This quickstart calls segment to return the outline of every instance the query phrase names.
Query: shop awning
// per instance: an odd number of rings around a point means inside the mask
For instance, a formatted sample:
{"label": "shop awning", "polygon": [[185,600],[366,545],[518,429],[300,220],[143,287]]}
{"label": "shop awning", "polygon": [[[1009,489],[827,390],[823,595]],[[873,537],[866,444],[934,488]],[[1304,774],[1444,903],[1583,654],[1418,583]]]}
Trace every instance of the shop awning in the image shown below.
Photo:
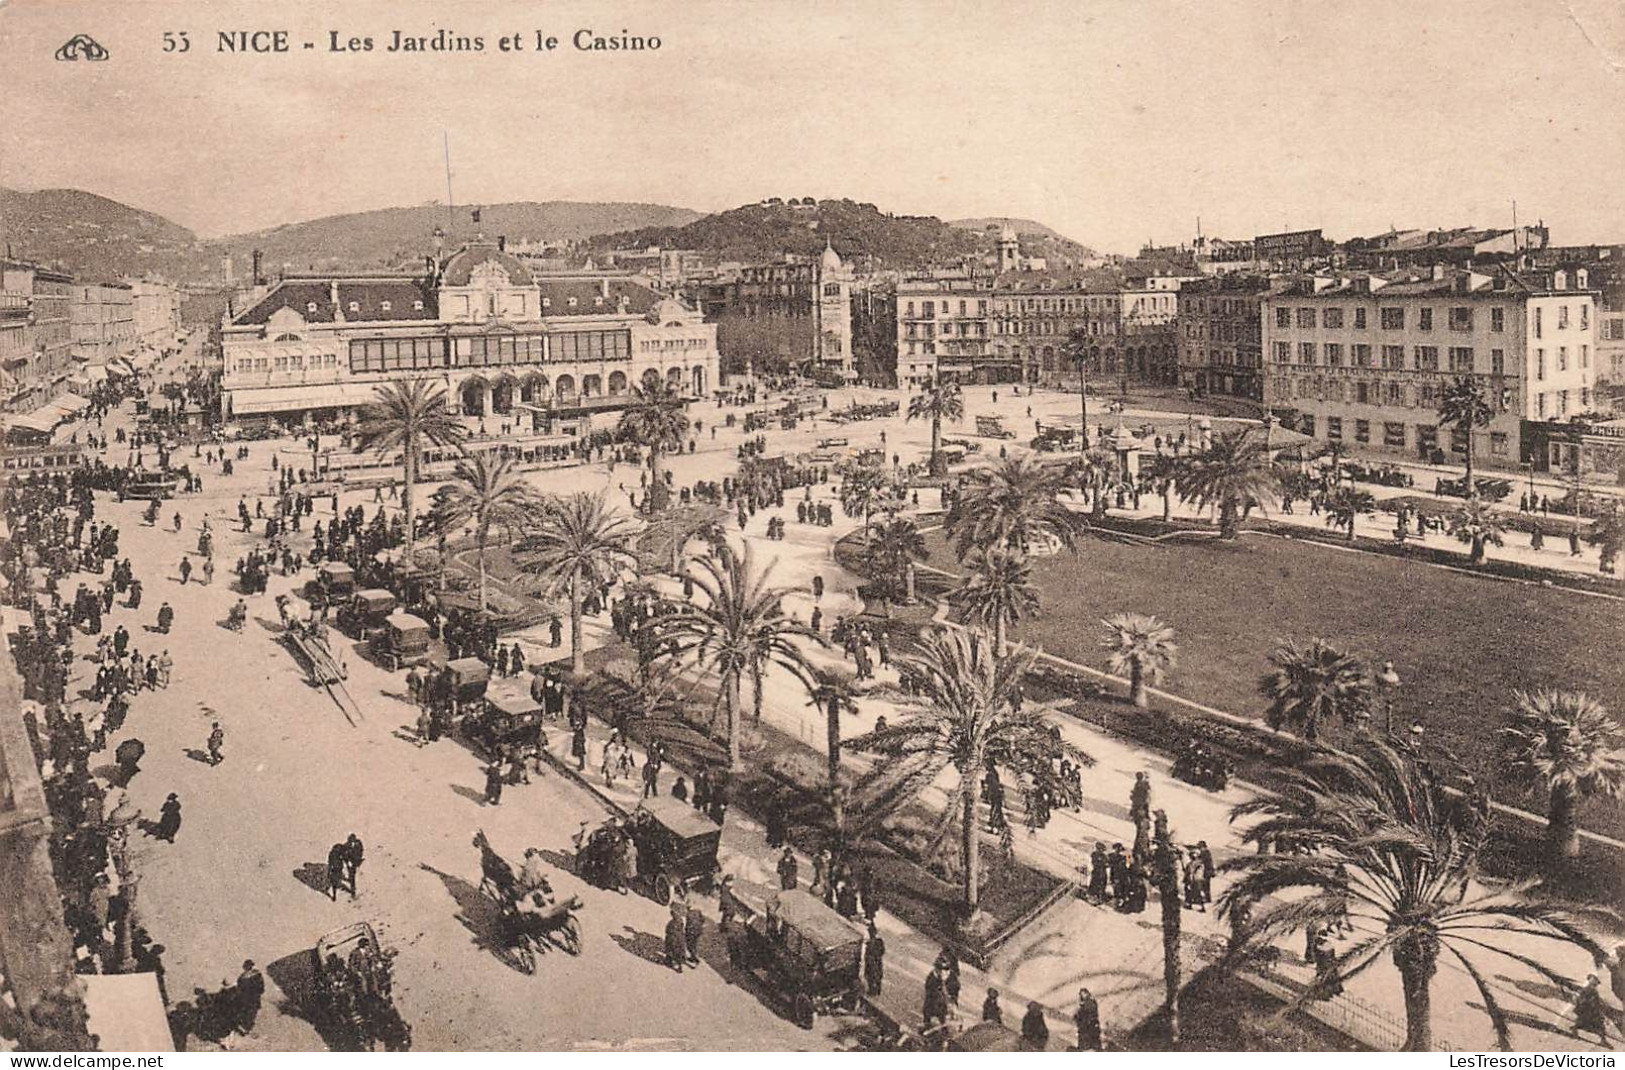
{"label": "shop awning", "polygon": [[234,415],[244,415],[347,407],[374,404],[377,400],[376,384],[362,383],[349,383],[251,389],[236,389],[231,391],[231,409]]}

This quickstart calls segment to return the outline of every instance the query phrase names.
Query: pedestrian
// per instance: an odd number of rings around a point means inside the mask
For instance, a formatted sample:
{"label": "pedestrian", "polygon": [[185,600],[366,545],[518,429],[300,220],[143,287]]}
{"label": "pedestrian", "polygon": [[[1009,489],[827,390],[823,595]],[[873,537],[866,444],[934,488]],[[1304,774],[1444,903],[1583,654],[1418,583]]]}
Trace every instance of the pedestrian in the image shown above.
{"label": "pedestrian", "polygon": [[484,802],[489,805],[499,805],[503,789],[503,778],[500,763],[493,762],[487,766],[484,796]]}
{"label": "pedestrian", "polygon": [[1029,1003],[1022,1021],[1022,1038],[1030,1050],[1043,1051],[1047,1049],[1049,1038],[1049,1030],[1042,1006],[1035,1001]]}
{"label": "pedestrian", "polygon": [[1002,1012],[999,1002],[999,990],[990,987],[987,991],[982,1008],[981,1018],[983,1022],[1003,1023]]}
{"label": "pedestrian", "polygon": [[792,891],[796,889],[798,884],[798,872],[799,864],[791,848],[786,846],[777,864],[777,871],[779,878],[781,890]]}
{"label": "pedestrian", "polygon": [[764,830],[767,843],[769,847],[776,848],[782,847],[785,843],[787,834],[783,809],[778,800],[774,798],[767,803],[764,819]]}
{"label": "pedestrian", "polygon": [[659,761],[652,749],[646,756],[642,772],[644,787],[642,797],[646,798],[659,795],[658,785]]}
{"label": "pedestrian", "polygon": [[234,1028],[235,1032],[245,1035],[252,1031],[262,1004],[265,987],[264,978],[252,960],[245,960],[235,987],[236,997],[235,1001],[237,1014]]}
{"label": "pedestrian", "polygon": [[886,945],[872,920],[868,926],[868,939],[864,952],[863,972],[867,993],[871,996],[880,996],[882,989],[884,974],[884,958],[886,951]]}
{"label": "pedestrian", "polygon": [[162,839],[172,844],[181,825],[181,804],[176,793],[170,793],[161,807],[160,818],[156,830],[157,837]]}
{"label": "pedestrian", "polygon": [[1606,1015],[1605,1006],[1599,989],[1600,979],[1594,973],[1589,975],[1585,985],[1578,994],[1572,1007],[1575,1019],[1574,1034],[1578,1039],[1583,1033],[1596,1032],[1599,1044],[1606,1044]]}
{"label": "pedestrian", "polygon": [[223,760],[223,744],[224,734],[219,722],[213,722],[212,729],[207,741],[208,762],[212,766],[218,766]]}
{"label": "pedestrian", "polygon": [[346,845],[342,843],[334,843],[330,849],[327,861],[326,874],[327,878],[328,892],[331,900],[336,901],[339,891],[344,888],[346,881],[345,875],[347,858]]}
{"label": "pedestrian", "polygon": [[193,568],[189,558],[183,558],[179,566],[180,581],[182,585],[186,585],[192,572]]}
{"label": "pedestrian", "polygon": [[1620,1032],[1625,1036],[1625,944],[1616,945],[1614,958],[1606,963],[1610,976],[1610,985],[1616,1001],[1621,1005],[1619,1024]]}
{"label": "pedestrian", "polygon": [[1091,855],[1088,890],[1087,895],[1092,902],[1101,903],[1107,899],[1107,884],[1109,869],[1109,864],[1104,842],[1097,842]]}
{"label": "pedestrian", "polygon": [[695,907],[691,905],[685,910],[684,930],[685,944],[688,955],[688,964],[697,967],[701,964],[698,954],[700,943],[704,930],[705,916]]}
{"label": "pedestrian", "polygon": [[358,836],[352,832],[344,843],[345,853],[345,865],[349,890],[353,900],[357,893],[357,878],[359,869],[364,860],[364,845]]}
{"label": "pedestrian", "polygon": [[925,981],[922,1017],[924,1029],[929,1030],[934,1026],[945,1027],[948,1013],[948,1002],[944,986],[942,965],[940,959],[933,966]]}
{"label": "pedestrian", "polygon": [[686,937],[686,910],[680,902],[672,902],[671,913],[665,928],[664,938],[667,965],[680,974],[690,958]]}
{"label": "pedestrian", "polygon": [[215,571],[214,559],[210,557],[205,559],[202,569],[202,581],[204,585],[212,585]]}
{"label": "pedestrian", "polygon": [[587,752],[587,743],[585,725],[578,724],[572,729],[571,752],[572,756],[576,759],[578,771],[584,771],[586,766]]}
{"label": "pedestrian", "polygon": [[1099,1009],[1098,1003],[1089,989],[1084,988],[1079,990],[1079,1002],[1073,1016],[1077,1031],[1077,1047],[1079,1051],[1102,1051],[1102,1039]]}
{"label": "pedestrian", "polygon": [[683,776],[678,776],[673,785],[670,792],[672,798],[680,802],[687,803],[689,798],[689,790]]}

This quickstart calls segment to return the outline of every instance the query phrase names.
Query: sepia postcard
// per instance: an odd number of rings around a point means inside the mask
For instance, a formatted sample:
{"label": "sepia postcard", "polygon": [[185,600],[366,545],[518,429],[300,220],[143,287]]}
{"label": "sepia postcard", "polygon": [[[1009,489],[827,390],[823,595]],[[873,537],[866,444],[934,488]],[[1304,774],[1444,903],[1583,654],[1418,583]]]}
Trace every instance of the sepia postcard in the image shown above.
{"label": "sepia postcard", "polygon": [[1541,1066],[1613,1067],[1625,1026],[1625,6],[1617,0],[1208,0],[132,0],[0,0],[0,1059],[89,1067],[82,1054],[491,1052],[1352,1052],[1534,1053],[1562,1056]]}

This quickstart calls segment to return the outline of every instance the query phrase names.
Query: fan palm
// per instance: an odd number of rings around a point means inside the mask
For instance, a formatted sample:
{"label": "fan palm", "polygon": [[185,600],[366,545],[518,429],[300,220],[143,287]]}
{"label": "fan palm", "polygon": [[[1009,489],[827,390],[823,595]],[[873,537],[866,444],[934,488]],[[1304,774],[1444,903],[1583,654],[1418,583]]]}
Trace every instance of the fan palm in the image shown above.
{"label": "fan palm", "polygon": [[908,595],[908,570],[917,562],[928,556],[924,537],[913,520],[907,517],[891,516],[879,524],[865,554],[865,566],[871,590],[889,607],[891,603],[903,601]]}
{"label": "fan palm", "polygon": [[1579,856],[1579,809],[1591,796],[1618,798],[1625,790],[1625,736],[1605,706],[1582,692],[1547,690],[1517,694],[1511,723],[1499,732],[1499,758],[1502,769],[1513,778],[1542,787],[1548,794],[1548,858],[1558,865]]}
{"label": "fan palm", "polygon": [[1487,545],[1501,547],[1504,543],[1505,523],[1500,513],[1487,502],[1474,495],[1462,502],[1447,520],[1449,532],[1461,542],[1470,545],[1470,563],[1479,564],[1485,560]]}
{"label": "fan palm", "polygon": [[1470,498],[1477,496],[1477,489],[1474,483],[1472,439],[1474,430],[1487,426],[1494,417],[1494,411],[1477,380],[1470,376],[1459,376],[1446,385],[1440,393],[1437,414],[1439,423],[1464,431],[1467,439],[1465,455],[1465,493]]}
{"label": "fan palm", "polygon": [[813,676],[814,684],[810,690],[811,704],[825,714],[826,732],[826,766],[831,809],[832,826],[838,838],[845,835],[845,811],[842,786],[840,782],[841,731],[840,718],[843,713],[855,711],[857,693],[854,678],[838,669],[816,669]]}
{"label": "fan palm", "polygon": [[1291,728],[1297,730],[1307,742],[1315,743],[1323,725],[1331,721],[1353,723],[1368,714],[1372,693],[1371,676],[1362,660],[1317,638],[1304,642],[1289,640],[1279,645],[1268,657],[1274,668],[1260,679],[1259,692],[1271,702],[1266,712],[1266,721],[1272,729]]}
{"label": "fan palm", "polygon": [[432,515],[439,530],[447,533],[472,522],[477,551],[479,579],[478,595],[480,611],[487,609],[487,548],[492,532],[511,535],[533,520],[542,504],[541,496],[525,483],[512,459],[497,459],[491,454],[466,455],[458,461],[452,482],[439,488],[433,496]]}
{"label": "fan palm", "polygon": [[1178,485],[1183,477],[1184,459],[1177,454],[1169,453],[1158,453],[1152,457],[1146,473],[1151,485],[1163,500],[1163,519],[1165,523],[1170,520],[1173,501]]}
{"label": "fan palm", "polygon": [[649,449],[649,467],[650,489],[646,502],[647,511],[657,512],[664,508],[668,497],[668,492],[660,462],[665,453],[680,452],[690,425],[683,398],[677,388],[667,383],[645,387],[635,385],[631,386],[629,406],[622,413],[618,427],[621,435]]}
{"label": "fan palm", "polygon": [[1073,476],[1078,486],[1092,496],[1092,515],[1097,519],[1105,516],[1110,496],[1120,489],[1129,489],[1130,485],[1124,474],[1122,463],[1115,450],[1108,445],[1098,443],[1084,451],[1073,463]]}
{"label": "fan palm", "polygon": [[1041,465],[1024,454],[973,470],[969,483],[957,498],[944,522],[946,533],[953,541],[957,557],[963,561],[972,548],[1004,547],[1029,553],[1035,541],[1052,537],[1068,548],[1073,548],[1080,520],[1058,498],[1066,483],[1066,473],[1062,467]]}
{"label": "fan palm", "polygon": [[919,418],[931,420],[931,441],[928,469],[932,475],[941,476],[947,467],[942,463],[941,444],[941,426],[943,420],[960,421],[964,416],[964,407],[961,389],[956,381],[939,379],[928,381],[919,394],[910,397],[906,415],[907,421]]}
{"label": "fan palm", "polygon": [[772,565],[757,571],[749,542],[741,554],[725,543],[698,560],[694,582],[705,597],[684,602],[656,621],[658,639],[672,644],[676,660],[689,659],[696,670],[714,674],[726,712],[730,768],[738,768],[742,684],[747,675],[757,680],[771,666],[782,667],[811,691],[818,685],[815,669],[797,640],[823,643],[819,634],[790,618],[782,608],[787,589],[770,584]]}
{"label": "fan palm", "polygon": [[404,482],[402,497],[408,559],[415,548],[414,490],[423,447],[427,444],[443,446],[458,445],[466,438],[466,431],[448,408],[446,391],[427,380],[397,380],[377,386],[375,401],[363,410],[356,432],[357,447],[363,452],[372,451],[383,454],[399,449],[402,453]]}
{"label": "fan palm", "polygon": [[1355,529],[1357,518],[1363,515],[1370,515],[1376,511],[1376,500],[1374,495],[1351,484],[1338,485],[1327,497],[1324,505],[1326,526],[1345,529],[1350,543],[1355,539]]}
{"label": "fan palm", "polygon": [[1262,443],[1242,429],[1214,435],[1209,449],[1186,458],[1184,477],[1179,492],[1182,502],[1196,502],[1200,508],[1216,507],[1217,511],[1220,538],[1233,539],[1238,536],[1241,516],[1250,502],[1262,509],[1273,504],[1279,497],[1280,474]]}
{"label": "fan palm", "polygon": [[[1243,842],[1259,845],[1260,853],[1239,855],[1221,867],[1236,878],[1220,899],[1219,912],[1237,919],[1235,950],[1262,948],[1293,931],[1347,919],[1357,928],[1355,944],[1339,958],[1335,974],[1344,981],[1358,975],[1388,953],[1400,973],[1406,1016],[1406,1051],[1431,1049],[1431,983],[1442,953],[1449,953],[1473,980],[1504,1051],[1510,1047],[1508,1018],[1475,958],[1480,951],[1501,954],[1566,987],[1575,984],[1542,961],[1506,947],[1508,937],[1544,939],[1580,947],[1600,960],[1604,951],[1562,910],[1520,898],[1516,891],[1497,893],[1472,892],[1478,837],[1454,817],[1462,810],[1415,760],[1384,741],[1370,737],[1359,740],[1351,753],[1319,750],[1296,768],[1282,769],[1279,790],[1266,792],[1232,809],[1232,820],[1262,815],[1242,836]],[[1271,843],[1308,847],[1309,851],[1263,853]],[[1266,902],[1284,891],[1306,894]]]}
{"label": "fan palm", "polygon": [[848,745],[888,758],[867,781],[875,813],[924,794],[945,770],[953,768],[955,776],[933,846],[937,850],[959,824],[963,903],[969,913],[980,904],[980,811],[984,771],[990,765],[1040,777],[1048,776],[1055,759],[1063,755],[1083,765],[1093,765],[1093,758],[1053,735],[1040,710],[1020,704],[1021,682],[1036,660],[1036,652],[1022,646],[1001,656],[981,628],[938,628],[923,633],[916,653],[897,659],[900,673],[911,681],[918,702],[896,723],[848,741]]}
{"label": "fan palm", "polygon": [[1130,680],[1130,700],[1136,707],[1148,707],[1147,683],[1159,683],[1166,671],[1176,664],[1178,648],[1174,641],[1174,630],[1155,616],[1126,612],[1117,614],[1102,621],[1106,634],[1101,644],[1109,651],[1108,666],[1113,673],[1120,675],[1127,673]]}
{"label": "fan palm", "polygon": [[950,594],[950,601],[961,607],[967,620],[993,632],[996,650],[1005,650],[1008,628],[1024,618],[1038,615],[1041,596],[1033,583],[1030,559],[1025,553],[1002,546],[993,546],[985,549],[973,547],[965,561],[969,574],[960,586]]}
{"label": "fan palm", "polygon": [[583,670],[582,607],[586,592],[610,583],[622,569],[636,564],[633,542],[636,531],[632,521],[609,510],[606,494],[577,493],[550,501],[536,527],[515,546],[522,570],[539,575],[551,589],[567,588],[570,605],[571,649],[572,670],[579,675]]}

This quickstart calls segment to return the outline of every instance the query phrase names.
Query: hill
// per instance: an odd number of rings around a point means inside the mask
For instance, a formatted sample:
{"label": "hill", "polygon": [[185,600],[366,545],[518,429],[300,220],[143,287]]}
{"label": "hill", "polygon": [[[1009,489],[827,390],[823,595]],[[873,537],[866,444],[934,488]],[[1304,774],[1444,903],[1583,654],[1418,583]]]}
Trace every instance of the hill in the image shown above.
{"label": "hill", "polygon": [[29,192],[0,188],[0,249],[9,244],[14,256],[62,268],[89,280],[111,279],[123,274],[155,274],[180,281],[207,269],[207,259],[190,230],[154,213],[79,190],[51,189]]}
{"label": "hill", "polygon": [[1003,226],[1010,225],[1019,237],[1024,255],[1042,257],[1060,264],[1070,263],[1078,266],[1098,259],[1099,255],[1095,250],[1061,234],[1049,227],[1034,220],[1012,217],[983,217],[954,220],[948,225],[983,234],[989,242],[993,241]]}
{"label": "hill", "polygon": [[410,264],[433,252],[432,234],[437,226],[446,231],[446,249],[452,249],[481,232],[492,238],[502,234],[515,244],[530,241],[577,241],[611,230],[681,226],[701,217],[696,211],[660,205],[631,203],[586,203],[553,201],[507,203],[481,206],[481,223],[476,227],[467,208],[457,208],[450,222],[444,205],[427,205],[332,216],[234,236],[212,243],[217,261],[220,253],[231,252],[240,274],[248,270],[253,249],[263,251],[263,271],[274,275],[280,271],[334,268],[359,269]]}
{"label": "hill", "polygon": [[603,234],[591,242],[598,249],[647,247],[653,245],[707,252],[726,259],[759,260],[775,258],[786,252],[815,256],[829,240],[844,258],[870,258],[878,267],[908,267],[974,254],[985,247],[979,236],[928,216],[899,216],[881,212],[875,205],[846,199],[815,201],[810,198],[786,203],[776,201],[746,205],[704,217],[681,226],[649,227]]}

